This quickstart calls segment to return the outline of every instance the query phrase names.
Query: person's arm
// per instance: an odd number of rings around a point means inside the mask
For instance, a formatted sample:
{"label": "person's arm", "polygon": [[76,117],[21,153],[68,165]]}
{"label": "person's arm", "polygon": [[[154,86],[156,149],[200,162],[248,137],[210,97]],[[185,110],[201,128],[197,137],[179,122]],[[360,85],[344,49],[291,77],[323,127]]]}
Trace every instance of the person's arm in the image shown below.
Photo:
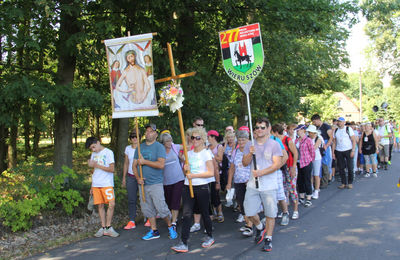
{"label": "person's arm", "polygon": [[217,156],[216,154],[215,158],[218,163],[221,163],[223,158],[224,150],[223,146],[221,145],[219,145],[218,147]]}
{"label": "person's arm", "polygon": [[156,160],[158,161],[152,161],[144,159],[142,156],[138,159],[138,163],[141,165],[146,165],[153,168],[159,169],[163,169],[165,164],[165,158],[160,157]]}
{"label": "person's arm", "polygon": [[212,161],[214,160],[209,160],[207,161],[206,162],[206,172],[202,173],[199,173],[195,174],[191,173],[186,175],[188,179],[201,178],[209,178],[213,176],[215,170],[214,169],[213,163]]}
{"label": "person's arm", "polygon": [[88,163],[89,166],[93,168],[97,168],[103,170],[107,172],[114,173],[114,163],[109,164],[109,166],[108,167],[104,166],[103,166],[99,164],[95,161],[93,160],[89,160]]}
{"label": "person's arm", "polygon": [[227,190],[231,189],[232,185],[232,181],[235,170],[235,166],[233,162],[232,162],[228,171],[228,176],[226,188]]}
{"label": "person's arm", "polygon": [[290,140],[288,144],[289,146],[289,148],[293,155],[293,165],[289,166],[289,172],[292,178],[294,178],[296,174],[296,170],[298,157],[298,152],[296,147],[293,141],[294,140]]}
{"label": "person's arm", "polygon": [[127,155],[125,154],[124,164],[123,171],[122,186],[122,187],[126,187],[126,178],[128,171],[129,163],[129,159]]}
{"label": "person's arm", "polygon": [[321,139],[319,138],[317,138],[317,140],[314,145],[314,150],[319,148],[321,144]]}
{"label": "person's arm", "polygon": [[216,185],[216,190],[220,190],[220,180],[219,167],[217,162],[214,157],[212,160],[214,172],[214,176]]}
{"label": "person's arm", "polygon": [[332,159],[336,159],[335,155],[336,143],[336,138],[333,139],[332,148]]}
{"label": "person's arm", "polygon": [[373,136],[375,141],[376,151],[377,155],[379,152],[379,135],[378,137],[374,131],[373,132]]}
{"label": "person's arm", "polygon": [[255,149],[253,145],[252,146],[251,144],[250,149],[248,154],[244,154],[243,156],[242,163],[244,167],[248,166],[251,163],[253,154],[255,153]]}
{"label": "person's arm", "polygon": [[352,136],[351,137],[352,145],[352,149],[350,154],[350,158],[353,158],[355,153],[356,145],[356,140],[354,135]]}
{"label": "person's arm", "polygon": [[361,152],[362,150],[363,136],[363,134],[360,135],[362,136],[360,136],[358,144],[359,148],[359,154],[363,153]]}
{"label": "person's arm", "polygon": [[329,139],[328,141],[324,146],[325,151],[333,142],[333,133],[332,129],[328,129],[327,132],[327,133],[329,137]]}
{"label": "person's arm", "polygon": [[282,153],[281,162],[280,168],[286,164],[288,157],[287,151],[284,149],[282,149]]}
{"label": "person's arm", "polygon": [[314,146],[311,139],[309,138],[308,142],[306,142],[307,147],[310,153],[311,157],[313,161],[315,160],[315,156],[316,154]]}
{"label": "person's arm", "polygon": [[119,89],[119,87],[122,83],[122,82],[125,78],[126,77],[126,73],[125,70],[124,70],[121,75],[121,76],[118,80],[116,84],[116,88]]}
{"label": "person's arm", "polygon": [[255,177],[259,177],[273,173],[280,168],[281,162],[281,156],[275,156],[275,154],[272,158],[273,164],[269,167],[264,169],[258,170],[252,170],[253,176]]}

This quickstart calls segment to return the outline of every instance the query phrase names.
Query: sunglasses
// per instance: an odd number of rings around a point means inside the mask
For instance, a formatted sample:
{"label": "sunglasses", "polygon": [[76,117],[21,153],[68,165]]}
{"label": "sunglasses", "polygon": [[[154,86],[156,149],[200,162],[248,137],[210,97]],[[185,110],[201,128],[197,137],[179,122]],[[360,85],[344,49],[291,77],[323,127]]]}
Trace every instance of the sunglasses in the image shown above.
{"label": "sunglasses", "polygon": [[203,139],[199,136],[191,136],[191,140],[200,140]]}
{"label": "sunglasses", "polygon": [[138,136],[134,135],[129,137],[130,139],[137,138],[137,137]]}
{"label": "sunglasses", "polygon": [[199,127],[203,127],[205,125],[203,124],[195,124]]}
{"label": "sunglasses", "polygon": [[267,128],[265,126],[261,126],[260,128],[260,126],[256,126],[255,129],[256,130],[260,129],[264,130]]}

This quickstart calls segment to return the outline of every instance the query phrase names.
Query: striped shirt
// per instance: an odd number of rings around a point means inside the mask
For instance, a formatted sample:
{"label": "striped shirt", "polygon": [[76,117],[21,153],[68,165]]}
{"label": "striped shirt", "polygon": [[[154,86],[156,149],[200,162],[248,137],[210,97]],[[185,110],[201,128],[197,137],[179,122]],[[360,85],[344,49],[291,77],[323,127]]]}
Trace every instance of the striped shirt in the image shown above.
{"label": "striped shirt", "polygon": [[315,158],[315,153],[314,146],[312,141],[309,137],[305,136],[301,139],[300,136],[296,141],[296,143],[300,142],[299,147],[300,157],[299,161],[300,165],[300,168],[303,168],[310,164]]}

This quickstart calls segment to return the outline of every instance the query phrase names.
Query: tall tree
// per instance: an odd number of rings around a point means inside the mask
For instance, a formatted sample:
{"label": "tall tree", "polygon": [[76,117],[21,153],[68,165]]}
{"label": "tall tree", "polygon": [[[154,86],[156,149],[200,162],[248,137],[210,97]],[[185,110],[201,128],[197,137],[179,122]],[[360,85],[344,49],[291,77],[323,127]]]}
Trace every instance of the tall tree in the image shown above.
{"label": "tall tree", "polygon": [[[60,23],[59,38],[56,50],[58,58],[58,62],[56,78],[56,84],[64,88],[62,93],[67,93],[72,90],[76,65],[76,48],[77,44],[76,39],[76,34],[80,32],[81,30],[78,20],[80,16],[81,6],[77,5],[77,1],[73,0],[59,0],[60,16],[59,25]],[[58,103],[55,108],[55,132],[54,163],[54,167],[57,171],[61,171],[61,167],[65,165],[72,168],[72,133],[73,113],[71,107],[64,103]]]}
{"label": "tall tree", "polygon": [[362,0],[361,5],[364,14],[368,21],[366,28],[366,32],[372,41],[371,51],[378,57],[383,71],[388,73],[393,77],[394,81],[397,85],[400,85],[400,2],[397,0]]}

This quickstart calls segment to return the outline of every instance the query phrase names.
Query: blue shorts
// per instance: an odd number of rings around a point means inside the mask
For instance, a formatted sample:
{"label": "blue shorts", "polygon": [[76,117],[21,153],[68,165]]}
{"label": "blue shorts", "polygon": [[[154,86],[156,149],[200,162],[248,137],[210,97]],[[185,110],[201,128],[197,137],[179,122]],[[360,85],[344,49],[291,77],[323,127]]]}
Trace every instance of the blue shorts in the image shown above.
{"label": "blue shorts", "polygon": [[359,160],[361,165],[364,165],[365,163],[365,159],[363,154],[359,154]]}

